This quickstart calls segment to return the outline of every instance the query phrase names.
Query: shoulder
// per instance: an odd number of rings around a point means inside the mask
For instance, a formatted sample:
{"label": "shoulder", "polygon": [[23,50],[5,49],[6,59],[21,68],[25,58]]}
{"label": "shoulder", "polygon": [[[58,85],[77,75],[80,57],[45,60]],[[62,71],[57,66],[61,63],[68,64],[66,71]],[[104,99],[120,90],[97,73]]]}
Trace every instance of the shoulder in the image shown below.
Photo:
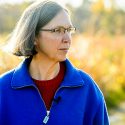
{"label": "shoulder", "polygon": [[101,90],[98,85],[90,75],[90,74],[87,73],[79,69],[77,69],[77,70],[81,76],[84,82],[84,84],[88,90],[88,91],[92,92],[90,93],[94,95],[102,98],[103,96],[103,94]]}
{"label": "shoulder", "polygon": [[81,76],[85,83],[95,85],[96,84],[97,85],[93,78],[90,76],[91,75],[87,73],[82,70],[78,69],[77,70]]}
{"label": "shoulder", "polygon": [[8,85],[6,84],[10,84],[13,76],[13,74],[15,70],[13,69],[11,70],[6,72],[1,75],[0,76],[0,88],[6,86]]}
{"label": "shoulder", "polygon": [[[84,82],[83,90],[86,94],[87,96],[87,100],[89,100],[89,103],[95,105],[96,108],[97,106],[97,108],[104,105],[105,103],[105,99],[103,94],[101,90],[98,85],[91,76],[87,73],[81,70],[77,70],[80,74]],[[90,104],[89,106],[91,106]]]}

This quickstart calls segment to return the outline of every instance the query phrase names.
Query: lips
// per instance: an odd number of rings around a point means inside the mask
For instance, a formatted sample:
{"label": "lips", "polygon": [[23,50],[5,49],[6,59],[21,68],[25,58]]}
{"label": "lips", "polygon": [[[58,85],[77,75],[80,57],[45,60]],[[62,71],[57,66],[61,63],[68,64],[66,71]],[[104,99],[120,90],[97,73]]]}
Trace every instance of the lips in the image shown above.
{"label": "lips", "polygon": [[69,50],[69,48],[61,48],[58,50]]}
{"label": "lips", "polygon": [[68,48],[61,48],[63,49],[58,49],[61,50],[68,50]]}
{"label": "lips", "polygon": [[60,48],[62,49],[58,49],[61,51],[67,53],[69,49],[70,48]]}

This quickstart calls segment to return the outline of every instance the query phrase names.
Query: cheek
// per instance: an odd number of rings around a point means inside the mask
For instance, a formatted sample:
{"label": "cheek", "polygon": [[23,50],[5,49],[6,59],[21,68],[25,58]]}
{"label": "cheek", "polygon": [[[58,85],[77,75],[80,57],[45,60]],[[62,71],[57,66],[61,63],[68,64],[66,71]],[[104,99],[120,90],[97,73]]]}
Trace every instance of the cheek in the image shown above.
{"label": "cheek", "polygon": [[39,40],[39,44],[38,44],[40,51],[45,51],[43,52],[52,53],[50,54],[55,53],[58,51],[58,50],[60,46],[61,40],[60,38],[56,37],[47,36],[45,37],[46,36],[42,37],[42,38],[43,39]]}
{"label": "cheek", "polygon": [[[49,37],[45,37],[45,39],[44,39],[46,43],[46,44],[48,47],[49,48],[54,49],[58,49],[61,43],[61,38],[60,38],[57,36],[47,36]],[[53,33],[53,35],[54,35],[54,34]]]}

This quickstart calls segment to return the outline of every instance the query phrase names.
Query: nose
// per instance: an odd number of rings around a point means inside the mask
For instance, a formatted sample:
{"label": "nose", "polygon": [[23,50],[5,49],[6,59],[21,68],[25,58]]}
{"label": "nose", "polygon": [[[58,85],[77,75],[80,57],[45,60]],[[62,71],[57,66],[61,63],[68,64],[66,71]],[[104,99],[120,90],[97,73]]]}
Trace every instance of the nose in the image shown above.
{"label": "nose", "polygon": [[62,41],[64,43],[71,43],[71,34],[66,31],[63,36]]}

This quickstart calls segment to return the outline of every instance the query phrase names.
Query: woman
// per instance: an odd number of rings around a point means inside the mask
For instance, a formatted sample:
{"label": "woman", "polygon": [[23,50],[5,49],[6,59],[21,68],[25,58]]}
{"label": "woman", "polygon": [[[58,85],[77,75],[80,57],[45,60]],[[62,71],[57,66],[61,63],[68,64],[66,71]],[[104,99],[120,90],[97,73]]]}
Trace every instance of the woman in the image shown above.
{"label": "woman", "polygon": [[35,3],[30,6],[25,10],[14,31],[11,41],[14,41],[13,45],[14,45],[13,53],[18,56],[22,56],[26,57],[20,65],[14,69],[0,76],[0,125],[45,125],[43,124],[52,125],[109,125],[108,116],[104,99],[103,95],[100,90],[90,76],[84,72],[78,69],[76,69],[66,57],[71,44],[71,35],[75,30],[72,24],[67,10],[58,4],[54,2],[50,1],[41,2]]}

